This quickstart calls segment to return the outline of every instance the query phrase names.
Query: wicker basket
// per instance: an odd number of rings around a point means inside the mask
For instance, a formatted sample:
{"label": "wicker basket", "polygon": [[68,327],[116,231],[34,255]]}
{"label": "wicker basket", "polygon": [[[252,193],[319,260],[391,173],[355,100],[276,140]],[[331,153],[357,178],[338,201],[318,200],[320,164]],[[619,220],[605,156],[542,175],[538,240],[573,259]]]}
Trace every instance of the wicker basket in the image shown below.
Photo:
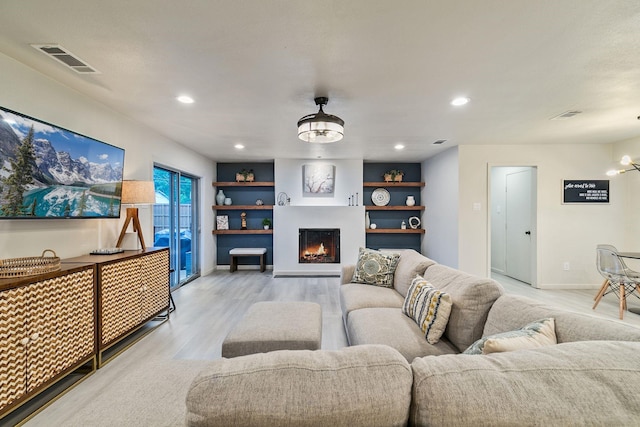
{"label": "wicker basket", "polygon": [[[0,259],[0,279],[13,278],[42,274],[60,269],[60,259],[53,250],[47,249],[43,251],[41,256],[37,257],[26,257],[6,259]],[[51,252],[54,256],[45,256],[46,252]]]}

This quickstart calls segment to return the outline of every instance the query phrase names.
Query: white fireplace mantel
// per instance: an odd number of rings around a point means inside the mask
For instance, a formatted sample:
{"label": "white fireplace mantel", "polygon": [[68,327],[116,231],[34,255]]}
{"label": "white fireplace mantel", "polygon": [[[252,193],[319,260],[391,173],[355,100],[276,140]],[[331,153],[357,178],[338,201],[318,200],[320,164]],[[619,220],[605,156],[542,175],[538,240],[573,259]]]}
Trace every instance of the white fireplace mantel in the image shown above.
{"label": "white fireplace mantel", "polygon": [[359,248],[365,245],[365,206],[359,206],[274,206],[273,251],[273,276],[307,275],[312,276],[332,276],[340,274],[341,264],[329,264],[300,263],[298,247],[299,241],[298,230],[302,228],[340,228],[341,263],[346,264],[355,264]]}

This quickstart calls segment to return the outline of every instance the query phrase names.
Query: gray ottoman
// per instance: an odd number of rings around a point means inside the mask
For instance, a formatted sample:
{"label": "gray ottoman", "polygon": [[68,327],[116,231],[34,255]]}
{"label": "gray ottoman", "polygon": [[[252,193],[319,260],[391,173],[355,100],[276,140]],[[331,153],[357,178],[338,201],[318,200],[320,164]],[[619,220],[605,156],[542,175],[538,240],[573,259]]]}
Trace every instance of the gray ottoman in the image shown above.
{"label": "gray ottoman", "polygon": [[280,350],[317,350],[321,348],[322,328],[322,317],[320,304],[308,302],[259,302],[252,305],[243,318],[226,337],[222,345],[222,357],[228,358],[258,353]]}

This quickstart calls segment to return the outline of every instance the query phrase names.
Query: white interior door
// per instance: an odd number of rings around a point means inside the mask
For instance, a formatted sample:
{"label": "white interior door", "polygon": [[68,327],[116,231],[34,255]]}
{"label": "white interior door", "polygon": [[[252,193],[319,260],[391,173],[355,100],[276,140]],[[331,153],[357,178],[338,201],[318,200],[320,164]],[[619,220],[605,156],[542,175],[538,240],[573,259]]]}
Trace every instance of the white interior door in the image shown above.
{"label": "white interior door", "polygon": [[532,189],[532,173],[531,168],[506,175],[506,204],[505,208],[506,224],[506,275],[531,285],[532,249],[532,234],[534,230],[532,223],[532,210],[533,206]]}

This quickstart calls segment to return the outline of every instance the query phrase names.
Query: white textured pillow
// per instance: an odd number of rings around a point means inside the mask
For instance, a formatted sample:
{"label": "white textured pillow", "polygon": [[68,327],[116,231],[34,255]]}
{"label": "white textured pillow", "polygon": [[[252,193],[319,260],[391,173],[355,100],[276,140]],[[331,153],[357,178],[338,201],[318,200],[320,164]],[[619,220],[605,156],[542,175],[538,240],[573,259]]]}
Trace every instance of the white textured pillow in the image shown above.
{"label": "white textured pillow", "polygon": [[450,295],[434,288],[432,284],[417,274],[409,288],[402,308],[402,312],[414,320],[423,332],[428,343],[432,344],[436,344],[444,332],[448,322],[451,310],[452,303]]}
{"label": "white textured pillow", "polygon": [[545,318],[529,324],[520,329],[493,335],[482,338],[471,345],[468,349],[464,351],[464,354],[486,354],[535,348],[557,344],[557,340],[555,332],[555,323],[554,318]]}

